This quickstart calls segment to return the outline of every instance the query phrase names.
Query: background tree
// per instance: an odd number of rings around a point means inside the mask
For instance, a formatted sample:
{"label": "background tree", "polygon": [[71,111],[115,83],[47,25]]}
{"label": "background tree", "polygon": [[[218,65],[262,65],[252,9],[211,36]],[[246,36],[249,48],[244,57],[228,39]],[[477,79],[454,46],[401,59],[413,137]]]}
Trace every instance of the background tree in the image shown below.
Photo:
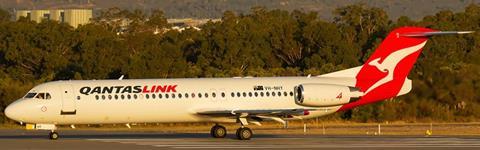
{"label": "background tree", "polygon": [[[236,14],[231,11],[225,11],[220,22],[209,22],[201,26],[199,30],[190,27],[180,31],[172,29],[162,11],[154,10],[147,13],[140,10],[123,10],[115,7],[104,11],[90,23],[74,29],[66,24],[53,21],[45,21],[38,23],[24,19],[12,21],[7,11],[0,10],[0,113],[11,102],[25,94],[29,89],[38,84],[54,80],[85,79],[112,79],[124,75],[128,78],[171,78],[194,77],[275,76],[317,75],[361,65],[381,42],[388,32],[395,28],[403,26],[421,26],[439,30],[469,30],[478,31],[480,27],[480,5],[472,4],[466,7],[464,12],[442,11],[419,20],[413,20],[407,17],[400,17],[395,20],[389,20],[384,10],[359,4],[336,8],[334,22],[323,20],[314,12],[271,10],[261,7],[255,7],[247,14]],[[333,115],[327,119],[345,119],[350,121],[371,122],[403,120],[410,121],[477,121],[480,117],[480,57],[480,33],[459,36],[443,36],[433,37],[424,49],[409,77],[413,82],[412,92],[406,95],[372,105],[363,106],[343,113]],[[6,121],[5,117],[1,114],[0,121]]]}

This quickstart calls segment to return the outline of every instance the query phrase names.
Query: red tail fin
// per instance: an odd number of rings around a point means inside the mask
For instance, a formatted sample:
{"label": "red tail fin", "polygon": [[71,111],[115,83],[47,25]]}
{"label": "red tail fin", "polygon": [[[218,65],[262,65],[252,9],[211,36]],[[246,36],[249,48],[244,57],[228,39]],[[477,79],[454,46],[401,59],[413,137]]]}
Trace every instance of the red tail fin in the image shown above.
{"label": "red tail fin", "polygon": [[356,87],[360,89],[365,94],[359,100],[343,106],[340,110],[344,110],[363,105],[394,97],[399,93],[408,75],[427,40],[429,35],[424,33],[436,33],[436,31],[431,29],[415,27],[402,27],[394,30],[388,35],[362,67],[356,77]]}

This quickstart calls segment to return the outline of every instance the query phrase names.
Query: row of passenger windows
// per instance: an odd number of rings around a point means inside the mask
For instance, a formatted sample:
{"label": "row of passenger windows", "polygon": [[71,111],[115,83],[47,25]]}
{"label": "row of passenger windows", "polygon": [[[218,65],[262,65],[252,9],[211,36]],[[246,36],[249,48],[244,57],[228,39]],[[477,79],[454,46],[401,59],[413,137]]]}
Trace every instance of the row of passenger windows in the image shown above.
{"label": "row of passenger windows", "polygon": [[[236,95],[233,91],[231,94],[231,97],[240,97],[244,96],[242,97],[247,97],[248,94],[248,97],[259,97],[257,96],[264,97],[264,96],[268,97],[272,96],[273,97],[278,96],[282,96],[282,92],[264,92],[266,93],[262,92],[242,92],[244,93],[237,92]],[[287,95],[293,96],[293,92],[289,92],[289,95],[287,92],[283,92],[283,96],[289,96]]]}
{"label": "row of passenger windows", "polygon": [[[148,99],[156,99],[156,98],[160,99],[165,98],[165,99],[172,98],[172,99],[179,98],[196,98],[194,97],[203,98],[201,97],[207,98],[210,96],[209,93],[196,93],[198,94],[192,93],[191,94],[185,93],[183,94],[179,93],[177,94],[173,93],[171,94],[145,94],[145,98]],[[246,92],[240,93],[242,92],[231,92],[231,97],[260,97],[258,96],[262,97],[289,96],[287,95],[293,96],[293,92],[288,93],[286,92],[250,92]],[[98,100],[103,99],[101,100],[110,99],[108,100],[115,99],[137,99],[140,97],[136,94],[129,94],[125,95],[95,95],[95,99]],[[223,99],[227,95],[223,92],[221,92],[220,95]],[[211,93],[211,97],[215,98],[217,97],[217,93]],[[80,96],[78,96],[77,99],[80,100]],[[140,95],[141,98],[144,95]]]}

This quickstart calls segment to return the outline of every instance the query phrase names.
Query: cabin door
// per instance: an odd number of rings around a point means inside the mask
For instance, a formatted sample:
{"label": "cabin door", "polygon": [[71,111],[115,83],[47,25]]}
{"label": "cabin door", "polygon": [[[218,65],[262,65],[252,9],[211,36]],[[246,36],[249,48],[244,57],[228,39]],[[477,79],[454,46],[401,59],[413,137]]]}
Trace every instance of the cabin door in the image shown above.
{"label": "cabin door", "polygon": [[69,84],[67,84],[61,89],[62,93],[62,104],[61,115],[75,115],[76,113],[76,102],[73,86]]}

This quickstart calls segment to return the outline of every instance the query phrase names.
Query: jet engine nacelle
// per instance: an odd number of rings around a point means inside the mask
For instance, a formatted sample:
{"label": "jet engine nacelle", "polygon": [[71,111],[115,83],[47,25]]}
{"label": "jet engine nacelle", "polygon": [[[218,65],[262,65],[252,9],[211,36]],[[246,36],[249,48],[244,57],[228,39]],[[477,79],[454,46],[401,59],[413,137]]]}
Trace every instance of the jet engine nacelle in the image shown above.
{"label": "jet engine nacelle", "polygon": [[315,107],[321,107],[336,106],[346,104],[352,102],[356,100],[363,95],[363,92],[360,92],[358,88],[340,85],[324,84],[302,84],[295,87],[295,103],[302,106]]}

